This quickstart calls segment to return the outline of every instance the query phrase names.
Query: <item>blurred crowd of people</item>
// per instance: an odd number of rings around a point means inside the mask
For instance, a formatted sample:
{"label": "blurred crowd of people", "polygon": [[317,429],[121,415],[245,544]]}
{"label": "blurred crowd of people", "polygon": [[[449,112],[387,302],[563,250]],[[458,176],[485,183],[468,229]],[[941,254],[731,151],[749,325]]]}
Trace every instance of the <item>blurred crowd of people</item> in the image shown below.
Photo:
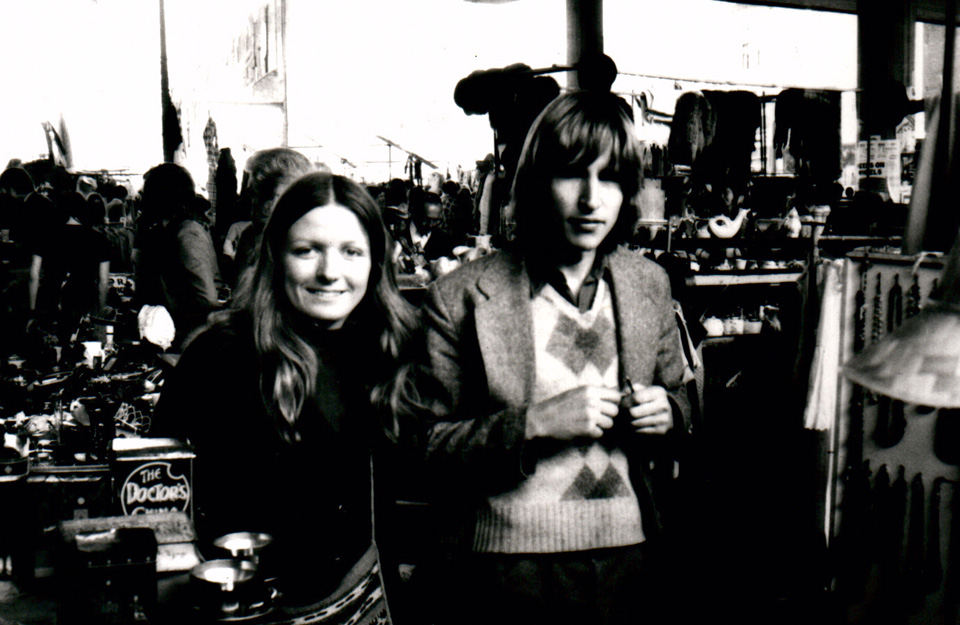
{"label": "blurred crowd of people", "polygon": [[[253,566],[275,590],[261,623],[474,623],[667,623],[680,570],[667,524],[677,512],[674,468],[694,424],[686,385],[696,377],[687,358],[666,270],[630,245],[637,229],[643,158],[628,108],[606,89],[567,92],[550,101],[529,128],[512,176],[497,162],[471,185],[414,169],[410,179],[363,186],[284,147],[252,154],[241,171],[221,151],[213,184],[201,194],[189,171],[175,163],[161,163],[145,172],[139,192],[104,177],[57,174],[42,182],[15,163],[0,178],[4,240],[2,345],[31,361],[59,348],[55,362],[77,363],[73,350],[85,331],[163,306],[176,331],[166,346],[179,356],[161,384],[150,435],[187,441],[192,446],[192,517],[201,554],[212,555],[219,539],[241,531],[270,536],[271,554]],[[120,297],[111,284],[119,267],[127,268],[134,289]],[[217,601],[208,614],[231,621],[240,608]]]}
{"label": "blurred crowd of people", "polygon": [[[57,167],[34,168],[13,159],[0,176],[0,228],[2,235],[0,277],[3,357],[17,355],[28,359],[59,360],[59,352],[76,342],[84,324],[114,320],[121,304],[135,310],[146,304],[166,306],[178,330],[175,347],[179,349],[210,313],[225,306],[243,274],[255,264],[260,238],[275,200],[288,183],[317,166],[301,153],[285,148],[264,149],[252,155],[239,173],[229,148],[221,149],[213,193],[203,193],[185,167],[170,163],[158,164],[140,178],[99,173],[76,174]],[[479,203],[483,178],[469,174],[448,180],[435,171],[425,181],[399,178],[365,188],[377,201],[395,244],[393,255],[407,285],[420,286],[457,266],[466,252],[489,248],[489,237],[478,237],[482,230]],[[130,301],[120,301],[119,284],[129,286]],[[121,283],[114,278],[111,290],[111,274],[126,277]]]}

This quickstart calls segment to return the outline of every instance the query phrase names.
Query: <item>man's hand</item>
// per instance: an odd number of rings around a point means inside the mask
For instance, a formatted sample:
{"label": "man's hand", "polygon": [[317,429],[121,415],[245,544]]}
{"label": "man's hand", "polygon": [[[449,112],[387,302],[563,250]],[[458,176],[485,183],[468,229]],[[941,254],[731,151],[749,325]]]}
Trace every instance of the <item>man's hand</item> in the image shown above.
{"label": "man's hand", "polygon": [[604,432],[613,426],[613,419],[618,413],[621,394],[617,389],[593,386],[580,386],[528,407],[526,418],[526,439],[549,438],[564,440],[570,440],[580,437],[600,438]]}
{"label": "man's hand", "polygon": [[636,390],[624,398],[627,403],[631,420],[631,425],[638,434],[666,434],[673,426],[672,408],[670,404],[666,390],[659,386],[648,386]]}

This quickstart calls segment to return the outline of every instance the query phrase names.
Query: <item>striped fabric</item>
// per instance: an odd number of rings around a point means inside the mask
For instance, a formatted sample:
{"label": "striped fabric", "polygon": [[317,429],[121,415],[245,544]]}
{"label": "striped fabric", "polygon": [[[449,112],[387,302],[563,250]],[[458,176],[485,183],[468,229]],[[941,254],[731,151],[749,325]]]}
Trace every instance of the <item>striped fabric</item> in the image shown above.
{"label": "striped fabric", "polygon": [[345,577],[339,588],[320,603],[300,608],[285,608],[270,615],[264,620],[257,623],[268,623],[280,625],[305,625],[312,624],[335,625],[390,625],[391,621],[385,597],[377,549],[374,544],[369,549]]}

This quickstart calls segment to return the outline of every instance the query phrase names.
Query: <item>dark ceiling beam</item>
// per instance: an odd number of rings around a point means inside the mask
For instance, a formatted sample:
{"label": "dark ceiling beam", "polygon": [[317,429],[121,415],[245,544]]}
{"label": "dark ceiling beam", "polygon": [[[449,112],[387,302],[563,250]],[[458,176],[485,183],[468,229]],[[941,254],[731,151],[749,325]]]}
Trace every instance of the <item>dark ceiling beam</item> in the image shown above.
{"label": "dark ceiling beam", "polygon": [[811,9],[825,11],[851,13],[857,13],[856,0],[721,0],[737,4],[771,6],[790,8]]}
{"label": "dark ceiling beam", "polygon": [[[853,14],[857,12],[857,0],[719,0],[723,1],[732,1],[737,4],[769,6],[848,13]],[[922,22],[943,24],[945,17],[945,0],[915,0],[917,20]]]}

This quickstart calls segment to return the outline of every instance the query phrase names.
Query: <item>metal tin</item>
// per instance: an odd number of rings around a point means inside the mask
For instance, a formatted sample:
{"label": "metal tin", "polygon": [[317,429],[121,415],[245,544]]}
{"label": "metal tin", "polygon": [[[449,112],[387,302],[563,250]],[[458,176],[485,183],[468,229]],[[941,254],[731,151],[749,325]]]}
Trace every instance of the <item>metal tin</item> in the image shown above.
{"label": "metal tin", "polygon": [[183,512],[193,519],[192,474],[192,462],[195,457],[194,451],[187,445],[174,439],[162,438],[148,438],[134,439],[118,438],[113,440],[111,466],[118,505],[118,513],[125,515],[172,512]]}

